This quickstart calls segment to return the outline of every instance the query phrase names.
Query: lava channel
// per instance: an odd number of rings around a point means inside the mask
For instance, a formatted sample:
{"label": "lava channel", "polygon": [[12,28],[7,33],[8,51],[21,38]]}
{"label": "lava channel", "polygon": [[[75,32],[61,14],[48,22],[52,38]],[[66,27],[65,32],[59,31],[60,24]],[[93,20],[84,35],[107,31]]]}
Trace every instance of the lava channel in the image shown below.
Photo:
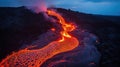
{"label": "lava channel", "polygon": [[27,49],[23,49],[17,52],[15,52],[12,54],[8,56],[0,62],[0,67],[41,67],[42,64],[47,60],[60,53],[70,51],[77,47],[79,45],[79,41],[77,40],[78,39],[68,34],[70,33],[67,32],[70,32],[74,30],[75,28],[76,27],[72,24],[69,24],[65,22],[64,18],[58,13],[53,10],[49,10],[47,11],[48,15],[57,17],[59,20],[59,22],[62,26],[63,30],[60,32],[61,36],[62,39],[50,42],[50,43],[42,48],[38,49],[31,50]]}

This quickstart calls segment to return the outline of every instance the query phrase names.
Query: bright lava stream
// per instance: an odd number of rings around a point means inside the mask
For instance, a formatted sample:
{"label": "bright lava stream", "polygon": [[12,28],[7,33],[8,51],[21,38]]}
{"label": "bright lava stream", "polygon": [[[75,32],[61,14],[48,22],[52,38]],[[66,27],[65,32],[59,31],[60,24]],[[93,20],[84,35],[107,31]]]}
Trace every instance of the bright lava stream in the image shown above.
{"label": "bright lava stream", "polygon": [[47,12],[49,16],[53,16],[57,17],[59,21],[58,21],[61,25],[63,29],[60,33],[61,35],[61,37],[62,39],[50,42],[48,45],[43,47],[43,48],[31,50],[27,49],[23,49],[8,56],[0,62],[0,67],[41,67],[42,64],[47,60],[60,53],[65,52],[72,50],[78,46],[79,45],[79,41],[77,40],[78,39],[68,34],[70,33],[67,32],[70,32],[74,30],[75,28],[75,26],[74,25],[69,23],[69,24],[65,22],[64,18],[58,13],[53,10],[47,10]]}

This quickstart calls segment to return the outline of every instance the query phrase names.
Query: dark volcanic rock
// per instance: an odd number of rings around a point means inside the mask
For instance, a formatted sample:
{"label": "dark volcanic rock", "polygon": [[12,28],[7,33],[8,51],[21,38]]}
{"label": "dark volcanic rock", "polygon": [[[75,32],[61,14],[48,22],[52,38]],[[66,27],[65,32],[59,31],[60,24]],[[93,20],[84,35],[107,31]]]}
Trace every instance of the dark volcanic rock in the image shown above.
{"label": "dark volcanic rock", "polygon": [[85,14],[77,12],[74,12],[70,10],[66,10],[61,8],[57,10],[66,18],[66,19],[74,22],[78,25],[79,25],[80,28],[85,29],[94,34],[99,38],[100,43],[97,45],[96,46],[102,55],[101,58],[100,66],[103,67],[118,67],[119,65],[120,60],[118,59],[120,59],[119,52],[120,44],[119,39],[120,41],[120,34],[119,36],[120,32],[119,30],[120,28],[120,16],[107,16],[97,15]]}
{"label": "dark volcanic rock", "polygon": [[1,7],[0,10],[0,52],[1,54],[0,59],[4,57],[6,56],[4,55],[6,55],[12,52],[12,51],[16,51],[19,48],[24,44],[26,44],[30,43],[34,40],[41,34],[45,32],[51,27],[52,27],[50,23],[51,22],[46,21],[46,20],[43,14],[41,13],[37,14],[29,10],[24,7],[14,8],[7,8]]}
{"label": "dark volcanic rock", "polygon": [[[18,50],[24,44],[29,44],[38,38],[38,36],[45,32],[52,27],[53,27],[51,23],[45,19],[43,13],[41,13],[37,14],[29,10],[24,7],[13,8],[1,7],[0,10],[0,59],[1,59],[12,52]],[[68,21],[74,22],[77,24],[78,28],[83,29],[84,31],[86,30],[93,34],[97,36],[99,40],[99,43],[95,45],[101,54],[101,60],[99,65],[101,66],[99,67],[118,67],[120,60],[119,55],[120,41],[119,43],[120,37],[120,30],[119,32],[120,26],[120,16],[104,16],[98,15],[86,14],[77,12],[70,10],[63,9],[61,8],[57,8],[57,11],[62,14],[64,18]],[[74,63],[73,63],[73,65],[78,65]],[[70,63],[66,63],[64,64],[68,64]],[[70,65],[73,67],[75,66]],[[78,34],[77,34],[75,35],[80,35]],[[48,61],[49,63],[49,60]]]}

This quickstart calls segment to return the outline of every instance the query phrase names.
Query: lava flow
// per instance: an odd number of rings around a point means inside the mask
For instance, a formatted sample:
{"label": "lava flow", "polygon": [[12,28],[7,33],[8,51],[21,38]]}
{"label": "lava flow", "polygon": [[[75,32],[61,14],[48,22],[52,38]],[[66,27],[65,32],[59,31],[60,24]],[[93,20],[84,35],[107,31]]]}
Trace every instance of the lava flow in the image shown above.
{"label": "lava flow", "polygon": [[24,49],[14,53],[8,56],[0,62],[0,67],[41,67],[42,64],[47,60],[60,53],[65,52],[72,50],[78,46],[79,45],[79,41],[74,37],[69,34],[69,32],[73,31],[75,28],[75,26],[74,25],[69,23],[69,24],[65,22],[64,18],[58,13],[52,10],[49,10],[47,11],[48,15],[57,17],[59,21],[58,21],[61,25],[63,29],[60,33],[62,38],[62,39],[54,41],[53,41],[47,45],[42,48],[38,49],[31,50],[27,49]]}
{"label": "lava flow", "polygon": [[63,30],[59,33],[62,35],[62,39],[58,41],[60,42],[64,41],[65,37],[69,38],[73,37],[67,33],[70,32],[74,30],[75,28],[75,26],[74,25],[69,23],[69,24],[65,22],[64,18],[58,13],[52,10],[48,10],[47,13],[48,11],[48,15],[54,16],[58,18],[59,22],[62,26]]}

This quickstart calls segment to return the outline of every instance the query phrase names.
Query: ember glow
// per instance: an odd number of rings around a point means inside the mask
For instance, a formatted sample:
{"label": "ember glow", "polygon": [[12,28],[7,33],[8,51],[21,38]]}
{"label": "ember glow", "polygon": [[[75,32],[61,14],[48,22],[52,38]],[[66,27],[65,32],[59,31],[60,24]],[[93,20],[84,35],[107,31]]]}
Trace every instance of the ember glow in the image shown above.
{"label": "ember glow", "polygon": [[[48,15],[57,17],[59,21],[58,21],[61,25],[63,29],[63,31],[62,29],[60,33],[62,38],[62,39],[50,42],[50,43],[42,48],[38,49],[30,50],[26,48],[27,49],[23,49],[8,56],[0,62],[0,66],[3,67],[41,67],[42,64],[47,60],[60,53],[70,51],[74,49],[79,45],[79,40],[78,42],[77,38],[74,37],[69,34],[69,32],[73,31],[75,28],[75,26],[74,25],[70,23],[66,23],[63,17],[58,13],[52,10],[49,10],[47,11]],[[50,29],[54,31],[55,31],[55,28]]]}
{"label": "ember glow", "polygon": [[52,10],[48,10],[47,13],[48,11],[48,15],[54,16],[58,18],[59,22],[62,26],[63,29],[60,33],[62,37],[62,39],[58,41],[60,42],[64,41],[64,39],[65,37],[70,38],[73,36],[69,35],[68,31],[69,32],[70,32],[74,30],[75,29],[75,25],[68,23],[66,23],[63,17],[58,13]]}

